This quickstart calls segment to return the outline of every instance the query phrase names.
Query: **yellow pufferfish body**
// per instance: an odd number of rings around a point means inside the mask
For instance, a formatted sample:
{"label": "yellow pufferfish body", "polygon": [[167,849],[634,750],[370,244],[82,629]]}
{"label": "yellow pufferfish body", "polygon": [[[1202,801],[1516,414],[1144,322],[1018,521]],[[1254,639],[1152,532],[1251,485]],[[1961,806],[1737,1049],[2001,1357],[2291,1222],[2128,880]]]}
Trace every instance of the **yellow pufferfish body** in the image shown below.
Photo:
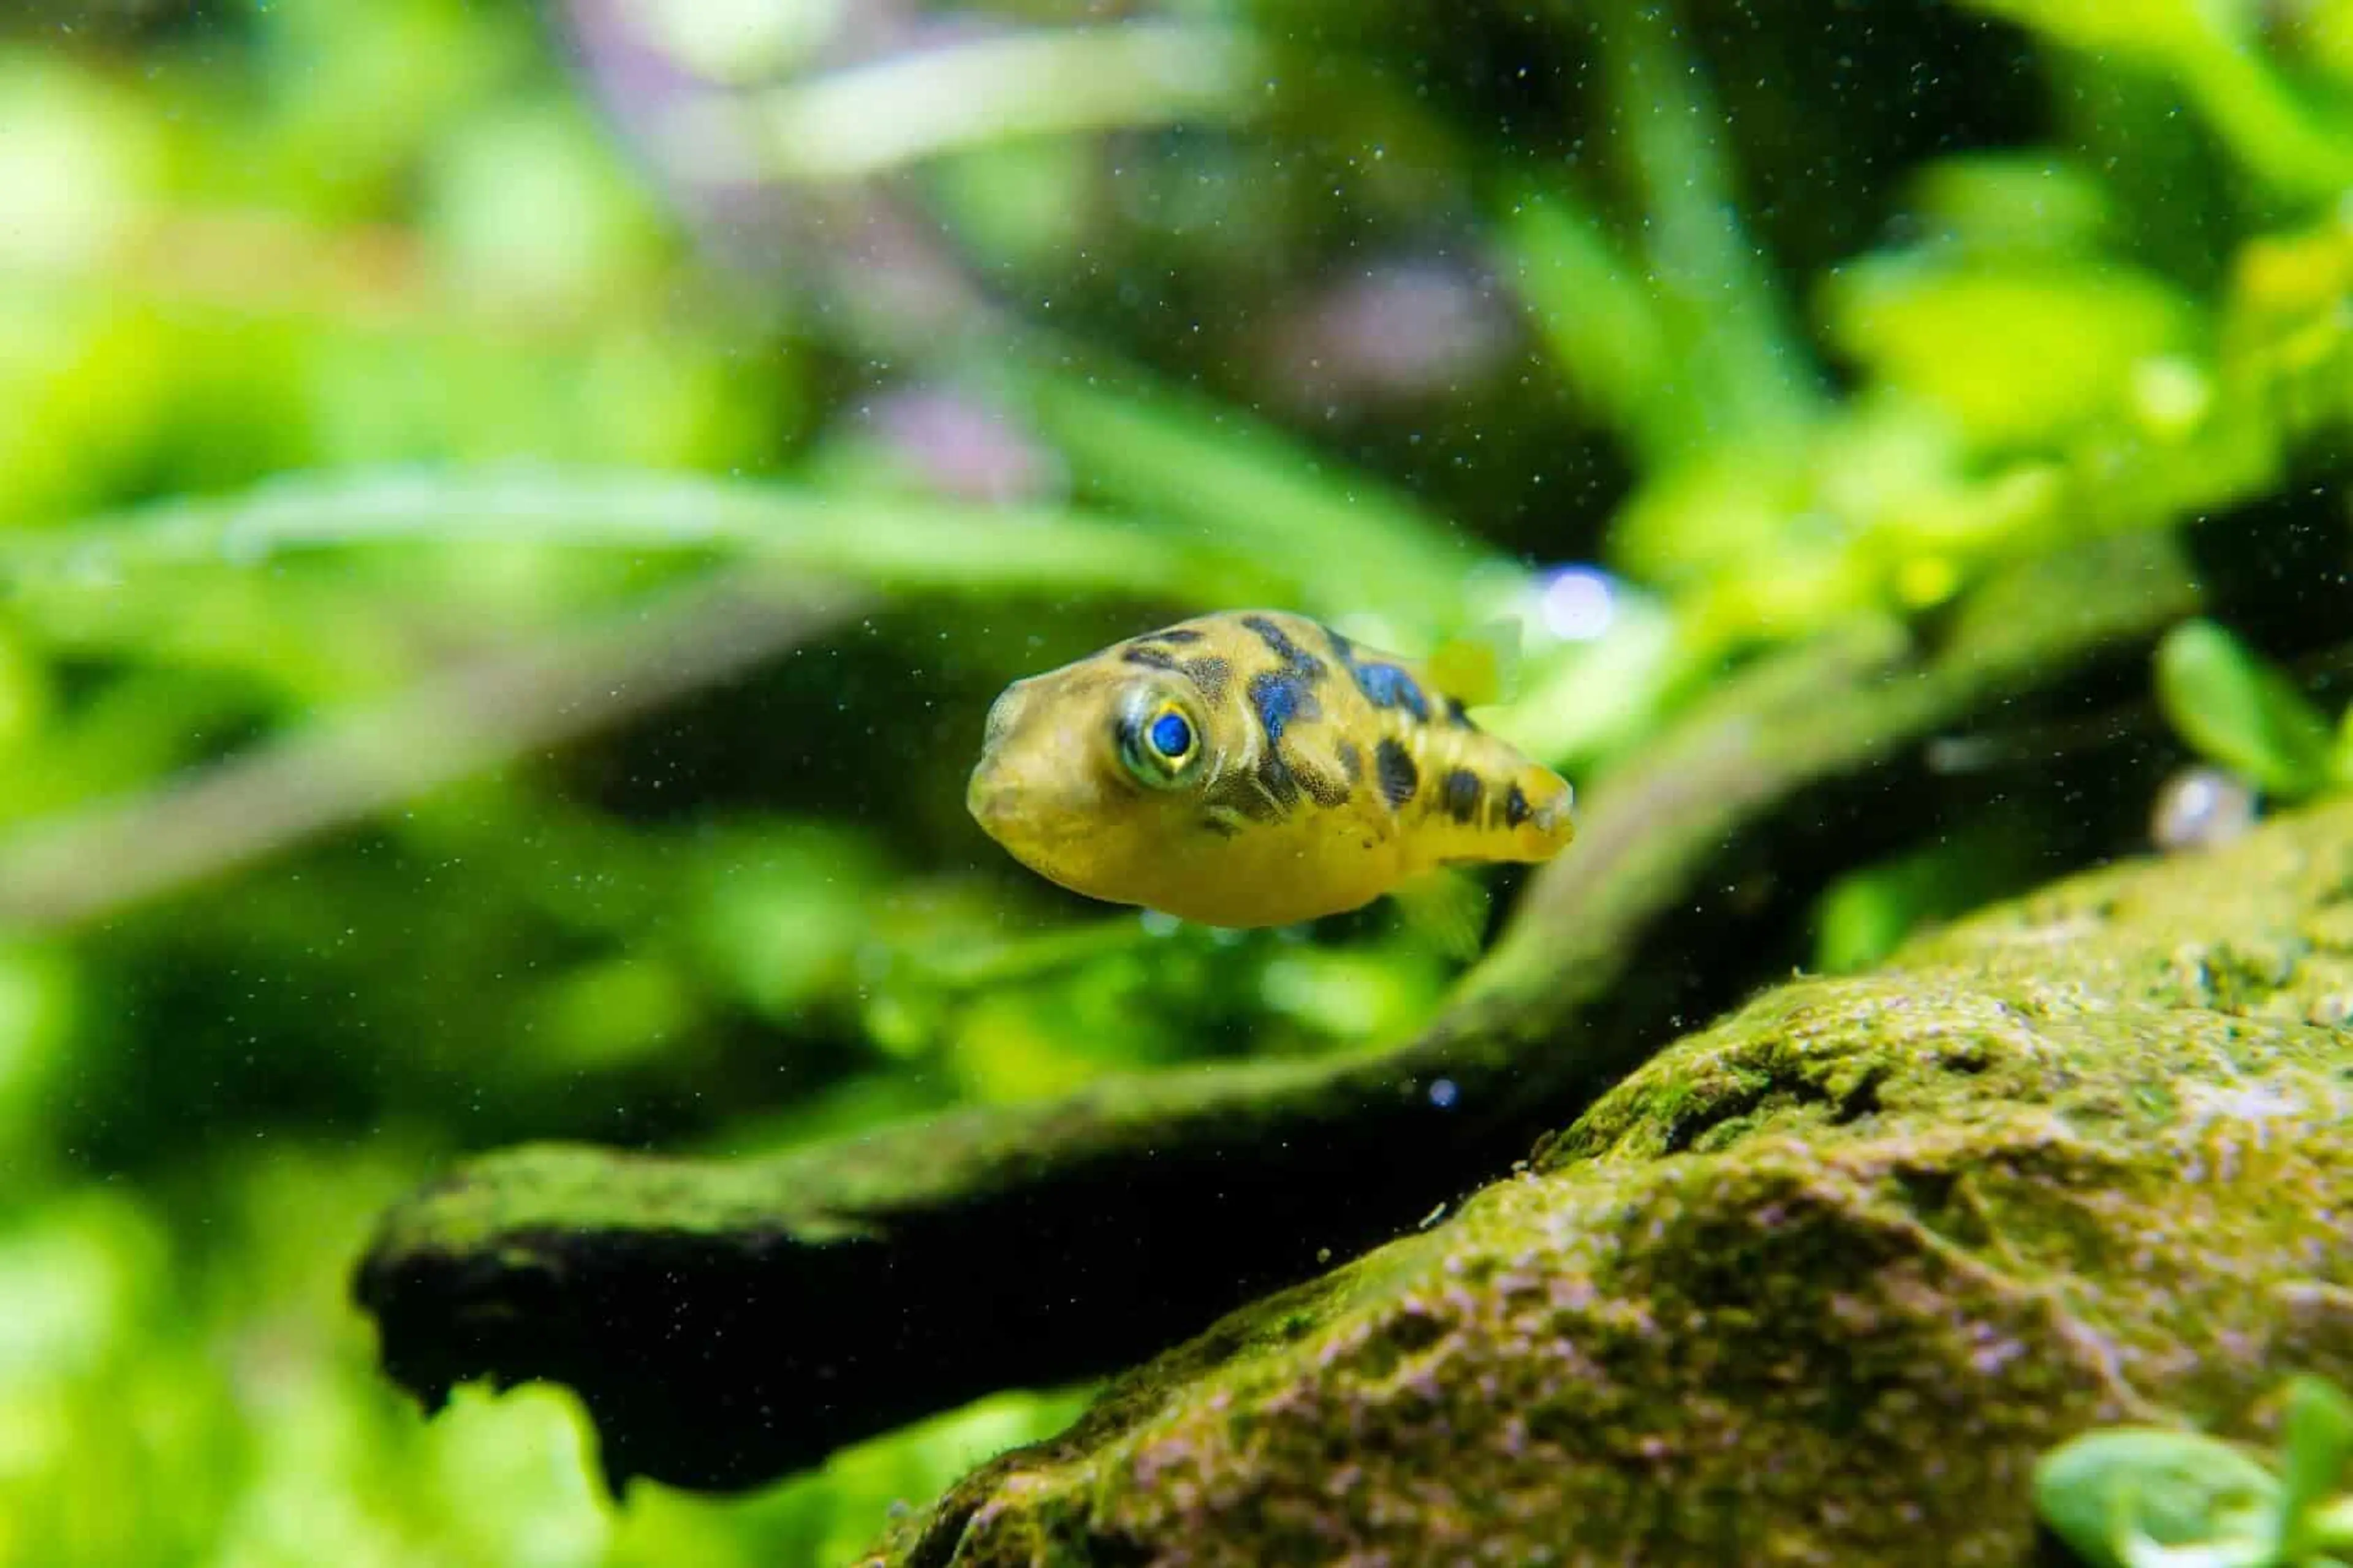
{"label": "yellow pufferfish body", "polygon": [[1411,661],[1364,647],[1305,616],[1273,611],[1233,611],[1188,619],[1009,686],[991,709],[966,804],[985,831],[1024,865],[1069,889],[1112,903],[1138,905],[1208,925],[1235,928],[1283,925],[1356,909],[1444,867],[1478,862],[1543,862],[1573,839],[1570,785],[1478,726]]}

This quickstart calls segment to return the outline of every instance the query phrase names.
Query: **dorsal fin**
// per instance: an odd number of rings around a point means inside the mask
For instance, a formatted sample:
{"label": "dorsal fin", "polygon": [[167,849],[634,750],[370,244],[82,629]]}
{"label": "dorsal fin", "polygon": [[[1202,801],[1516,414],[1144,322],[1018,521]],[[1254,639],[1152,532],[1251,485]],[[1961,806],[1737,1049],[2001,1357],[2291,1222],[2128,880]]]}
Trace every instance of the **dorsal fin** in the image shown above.
{"label": "dorsal fin", "polygon": [[1424,671],[1434,689],[1468,707],[1485,707],[1509,700],[1516,689],[1522,641],[1520,624],[1513,617],[1502,617],[1441,640],[1425,661]]}

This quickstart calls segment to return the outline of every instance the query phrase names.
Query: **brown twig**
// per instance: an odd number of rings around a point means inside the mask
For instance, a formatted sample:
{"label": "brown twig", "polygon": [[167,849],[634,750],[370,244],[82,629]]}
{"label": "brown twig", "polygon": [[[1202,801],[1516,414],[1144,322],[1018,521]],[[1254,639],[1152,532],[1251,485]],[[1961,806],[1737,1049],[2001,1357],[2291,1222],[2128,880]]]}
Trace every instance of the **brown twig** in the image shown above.
{"label": "brown twig", "polygon": [[581,627],[439,671],[383,704],[324,718],[313,726],[130,796],[36,823],[0,842],[0,930],[45,931],[98,920],[266,858],[427,792],[565,742],[730,675],[818,635],[855,611],[862,595],[833,583],[782,582],[771,572],[733,568]]}

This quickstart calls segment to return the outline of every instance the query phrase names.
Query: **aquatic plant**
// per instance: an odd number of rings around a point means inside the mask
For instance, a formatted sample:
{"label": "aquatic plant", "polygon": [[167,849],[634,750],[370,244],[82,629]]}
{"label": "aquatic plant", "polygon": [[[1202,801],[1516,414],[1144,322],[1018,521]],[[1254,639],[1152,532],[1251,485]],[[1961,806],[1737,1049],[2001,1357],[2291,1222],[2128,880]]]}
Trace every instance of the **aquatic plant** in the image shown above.
{"label": "aquatic plant", "polygon": [[[1363,1169],[1415,1220],[1556,1120],[1533,1087],[1582,1095],[1695,1013],[1803,964],[1858,970],[1915,931],[2131,840],[2179,744],[2083,740],[2081,719],[2147,706],[2151,644],[2190,615],[2230,627],[2246,658],[2180,632],[2156,685],[2183,739],[2282,796],[2316,784],[2309,725],[2257,656],[2323,698],[2348,610],[2338,462],[2352,379],[2348,6],[2018,1],[1760,13],[1725,5],[1185,5],[1075,20],[1067,5],[32,0],[0,27],[0,1563],[836,1562],[981,1454],[1060,1426],[1075,1401],[1012,1390],[918,1427],[935,1385],[752,1499],[595,1495],[589,1424],[568,1394],[461,1390],[427,1424],[385,1384],[347,1278],[379,1217],[451,1162],[543,1137],[704,1158],[813,1159],[860,1200],[980,1168],[1005,1214],[1082,1166],[1066,1127],[1132,1154],[1182,1110],[1282,1201],[1343,1214],[1342,1253],[1391,1224]],[[1615,806],[1617,868],[1497,885],[1521,922],[1468,982],[1377,918],[1243,941],[1119,918],[1057,896],[987,850],[959,804],[982,710],[1002,683],[1179,612],[1280,603],[1408,650],[1504,615],[1525,630],[1523,682],[1493,725]],[[1166,1327],[1256,1286],[1233,1213],[1166,1250],[1190,1268]],[[1529,1041],[1590,1029],[1592,1057],[1398,1072],[1504,1008]],[[1282,1163],[1280,1131],[1313,1110],[1344,1152],[1321,1170]],[[1075,1300],[1045,1226],[1000,1277]],[[1444,1129],[1403,1160],[1365,1106]],[[1761,712],[1792,742],[1746,767],[1733,734]],[[1145,1230],[1077,1180],[1108,1247]],[[935,1165],[828,1163],[854,1138]],[[1532,1088],[1483,1130],[1482,1081]]]}
{"label": "aquatic plant", "polygon": [[2170,629],[2156,651],[2157,691],[2169,722],[2199,753],[2232,769],[2270,794],[2293,802],[2326,790],[2353,787],[2353,704],[2334,726],[2295,681],[2211,620],[2198,617]]}
{"label": "aquatic plant", "polygon": [[2072,1439],[2042,1458],[2034,1476],[2037,1508],[2049,1525],[2093,1568],[2338,1568],[2353,1556],[2353,1489],[2348,1489],[2346,1467],[2353,1458],[2353,1402],[2324,1378],[2291,1379],[2279,1396],[2281,1451],[2276,1468],[2260,1464],[2241,1447],[2197,1433],[2168,1428],[2123,1426],[2096,1429]]}

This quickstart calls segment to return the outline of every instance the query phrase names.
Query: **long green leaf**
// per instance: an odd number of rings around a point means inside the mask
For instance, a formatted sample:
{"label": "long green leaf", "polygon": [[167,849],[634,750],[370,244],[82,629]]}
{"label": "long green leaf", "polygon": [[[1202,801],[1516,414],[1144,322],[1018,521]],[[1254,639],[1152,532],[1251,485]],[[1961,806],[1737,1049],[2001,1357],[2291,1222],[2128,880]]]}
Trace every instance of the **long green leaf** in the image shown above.
{"label": "long green leaf", "polygon": [[194,563],[257,564],[292,553],[390,542],[532,542],[591,548],[712,554],[859,583],[880,591],[1139,595],[1208,603],[1237,589],[1280,597],[1288,580],[1240,542],[1179,540],[1140,521],[1062,510],[997,508],[821,492],[774,484],[629,471],[504,468],[472,471],[373,471],[301,477],[224,499],[171,502],[64,528],[0,533],[0,586],[19,595],[62,584],[89,585],[142,570]]}

